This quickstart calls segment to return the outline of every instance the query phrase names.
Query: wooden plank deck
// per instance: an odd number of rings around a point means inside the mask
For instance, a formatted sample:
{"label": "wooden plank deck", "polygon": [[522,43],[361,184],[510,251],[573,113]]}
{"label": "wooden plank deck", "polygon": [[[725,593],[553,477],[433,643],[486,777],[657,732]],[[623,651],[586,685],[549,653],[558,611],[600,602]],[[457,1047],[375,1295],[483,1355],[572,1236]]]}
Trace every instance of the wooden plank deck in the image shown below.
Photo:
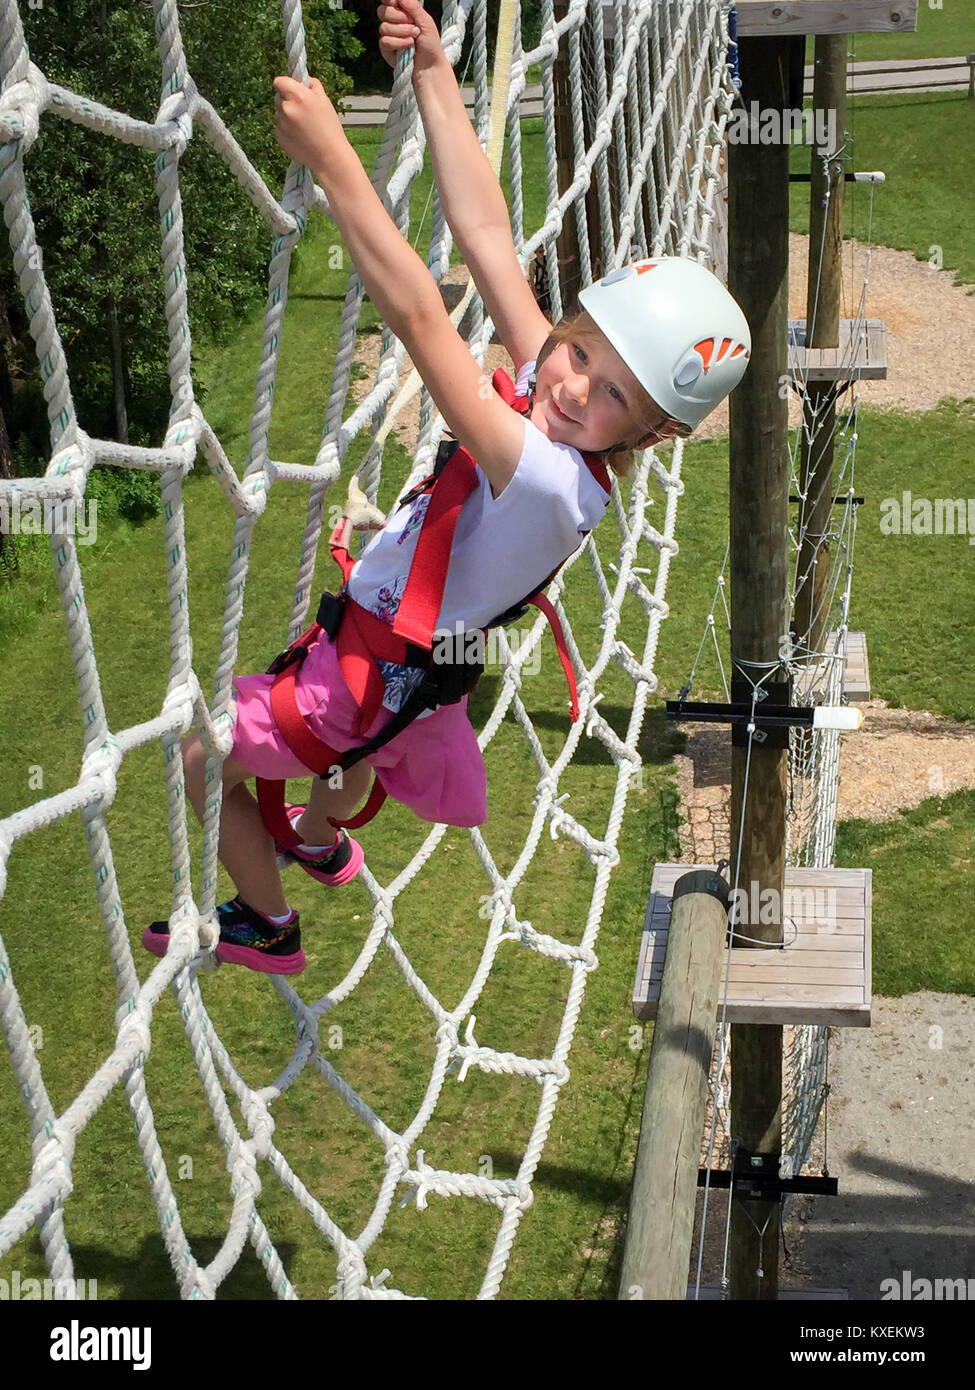
{"label": "wooden plank deck", "polygon": [[[870,700],[870,677],[865,632],[848,632],[846,643],[846,663],[843,678],[842,694],[849,703],[857,704]],[[828,634],[825,650],[828,654],[825,660],[799,667],[796,673],[794,686],[796,699],[803,700],[808,692],[824,685],[829,673],[830,658],[834,658],[839,634],[836,629]]]}
{"label": "wooden plank deck", "polygon": [[772,36],[795,34],[844,34],[899,31],[914,32],[917,28],[918,0],[737,0],[737,33],[741,37]]}
{"label": "wooden plank deck", "polygon": [[798,384],[814,382],[887,379],[886,322],[880,319],[842,319],[839,324],[838,345],[834,348],[806,348],[806,319],[789,320],[788,335],[788,370],[791,378]]}
{"label": "wooden plank deck", "polygon": [[[870,1025],[871,973],[870,948],[871,870],[787,868],[785,886],[786,944],[783,948],[733,947],[723,975],[718,1008],[721,1017],[727,977],[727,1008],[724,1016],[728,1022],[862,1026]],[[672,894],[676,879],[702,865],[659,863],[654,868],[633,995],[634,1015],[643,1021],[654,1018],[666,952]],[[760,918],[761,902],[757,896],[746,915]],[[747,923],[739,929],[747,935]]]}

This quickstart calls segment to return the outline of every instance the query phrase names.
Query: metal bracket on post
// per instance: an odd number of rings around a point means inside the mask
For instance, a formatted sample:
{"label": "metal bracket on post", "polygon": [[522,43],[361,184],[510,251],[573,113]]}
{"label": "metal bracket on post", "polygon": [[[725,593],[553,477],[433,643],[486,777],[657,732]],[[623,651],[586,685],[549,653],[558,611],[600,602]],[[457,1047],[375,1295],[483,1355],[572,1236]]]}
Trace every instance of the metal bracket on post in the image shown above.
{"label": "metal bracket on post", "polygon": [[752,708],[751,688],[746,681],[732,681],[732,703],[667,701],[665,718],[677,722],[707,722],[732,724],[732,746],[747,746],[749,739],[749,725],[756,741],[769,748],[789,748],[789,726],[812,724],[813,708],[792,707],[789,702],[791,697],[791,679],[766,683],[766,697]]}
{"label": "metal bracket on post", "polygon": [[736,1151],[733,1168],[729,1170],[699,1169],[698,1187],[729,1188],[733,1185],[736,1195],[746,1199],[773,1201],[790,1194],[838,1195],[838,1180],[825,1175],[818,1177],[785,1177],[780,1174],[781,1155],[753,1153],[739,1146]]}
{"label": "metal bracket on post", "polygon": [[[828,729],[842,731],[859,729],[863,720],[863,711],[853,706],[793,706],[788,703],[791,696],[791,677],[788,681],[770,682],[765,686],[771,698],[755,705],[753,711],[751,699],[740,698],[730,703],[675,701],[666,701],[665,718],[675,722],[729,723],[732,727],[732,746],[748,746],[749,734],[767,748],[784,749],[789,748],[789,727],[823,730]],[[738,694],[741,688],[732,683],[732,694]]]}

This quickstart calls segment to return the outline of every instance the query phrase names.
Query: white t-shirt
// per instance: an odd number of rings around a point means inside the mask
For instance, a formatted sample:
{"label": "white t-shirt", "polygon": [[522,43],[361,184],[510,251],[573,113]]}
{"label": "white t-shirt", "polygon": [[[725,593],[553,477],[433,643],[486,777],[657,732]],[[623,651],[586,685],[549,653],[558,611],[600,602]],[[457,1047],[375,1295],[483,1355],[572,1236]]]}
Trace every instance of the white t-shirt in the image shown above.
{"label": "white t-shirt", "polygon": [[[486,474],[477,469],[477,485],[462,505],[455,530],[438,629],[479,629],[542,585],[550,573],[572,553],[603,516],[609,496],[590,471],[580,453],[568,445],[553,442],[526,418],[524,442],[517,469],[498,498],[494,497]],[[364,549],[350,576],[348,590],[353,600],[391,624],[403,594],[429,498],[428,492],[406,507],[399,507]],[[422,678],[422,671],[380,661],[386,687],[383,704],[395,712]],[[523,365],[516,378],[516,395],[525,396],[534,362]]]}

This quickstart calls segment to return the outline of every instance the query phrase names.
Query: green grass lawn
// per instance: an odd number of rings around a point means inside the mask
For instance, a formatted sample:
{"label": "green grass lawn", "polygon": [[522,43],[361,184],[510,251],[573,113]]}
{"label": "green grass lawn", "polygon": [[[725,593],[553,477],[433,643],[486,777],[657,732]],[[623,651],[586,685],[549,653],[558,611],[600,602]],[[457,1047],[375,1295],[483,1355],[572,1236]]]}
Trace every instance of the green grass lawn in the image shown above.
{"label": "green grass lawn", "polygon": [[873,987],[876,994],[896,996],[923,989],[975,995],[975,919],[972,912],[972,866],[975,853],[975,792],[967,790],[943,797],[932,797],[888,822],[846,821],[837,830],[836,863],[842,866],[869,868],[873,871]]}
{"label": "green grass lawn", "polygon": [[[975,19],[969,6],[948,1],[933,10],[925,0],[919,0],[917,11],[917,24],[914,32],[862,33],[850,35],[848,52],[855,61],[878,60],[904,60],[962,56],[975,50]],[[811,61],[811,55],[807,49],[807,61]]]}
{"label": "green grass lawn", "polygon": [[[955,271],[955,283],[975,284],[975,241],[968,212],[975,188],[970,167],[962,155],[975,134],[975,104],[961,91],[855,97],[848,101],[846,128],[850,145],[847,171],[884,171],[887,182],[875,191],[870,224],[870,186],[854,183],[845,185],[844,234],[866,243],[869,234],[874,244],[910,251],[920,260],[929,261],[934,245],[941,248],[942,268]],[[809,233],[809,185],[792,184],[790,198],[790,231]],[[790,161],[793,172],[810,171],[810,148],[795,147]]]}
{"label": "green grass lawn", "polygon": [[[675,856],[676,800],[670,768],[682,740],[660,711],[690,670],[723,552],[727,510],[727,443],[688,447],[683,502],[657,668],[662,682],[644,728],[642,785],[632,790],[597,949],[601,968],[590,977],[564,1088],[502,1293],[507,1298],[614,1298],[617,1254],[610,1233],[626,1208],[647,1057],[646,1039],[634,1028],[629,999],[652,864]],[[861,493],[853,626],[866,628],[875,690],[892,701],[975,718],[969,661],[973,622],[964,538],[882,537],[879,502],[923,476],[938,496],[966,493],[975,434],[971,405],[946,404],[922,416],[862,412],[856,485]],[[40,1031],[42,1066],[55,1110],[62,1110],[113,1047],[116,998],[79,817],[30,834],[14,847],[0,922],[27,1022]],[[973,989],[957,924],[975,806],[968,794],[921,807],[887,827],[843,826],[838,861],[874,867],[876,989],[892,993],[914,988]],[[41,556],[29,558],[22,582],[0,593],[0,725],[6,733],[0,816],[77,781],[82,740],[77,696],[53,582]],[[67,1225],[79,1276],[97,1276],[102,1298],[176,1296],[122,1092],[116,1088],[79,1138]],[[111,726],[128,726],[159,707],[169,662],[161,520],[107,531],[81,560]],[[226,1171],[174,1001],[168,995],[157,1007],[146,1081],[186,1228],[199,1259],[212,1258],[229,1223]],[[363,985],[327,1019],[343,1028],[336,1064],[392,1127],[405,1126],[420,1100],[432,1060],[432,1027],[382,951]],[[328,265],[335,230],[319,221],[302,246],[289,298],[271,439],[271,457],[310,461],[317,450],[346,272]],[[274,1107],[277,1144],[342,1227],[355,1235],[367,1217],[382,1168],[380,1149],[320,1078],[307,1071]],[[455,831],[396,903],[396,934],[435,993],[452,1008],[473,974],[483,930],[477,908],[487,886],[464,831]],[[432,1197],[426,1213],[396,1206],[368,1265],[393,1270],[391,1284],[438,1299],[476,1294],[497,1226],[497,1213],[478,1203]],[[170,891],[165,794],[159,749],[150,746],[126,757],[108,820],[132,947],[143,980],[153,963],[137,942],[145,923],[166,911]],[[424,1140],[428,1162],[475,1172],[489,1159],[496,1178],[515,1174],[539,1099],[535,1084],[471,1070],[462,1086],[450,1077]],[[477,1009],[477,1041],[539,1057],[550,1055],[569,985],[566,968],[507,942]],[[300,487],[276,486],[255,537],[237,670],[260,670],[284,639],[304,517]],[[270,1085],[293,1051],[291,1018],[266,981],[231,967],[201,981],[206,1004],[229,1053],[251,1086]],[[214,481],[201,473],[185,485],[194,663],[205,690],[211,688],[231,535],[230,511]],[[304,997],[321,995],[350,968],[370,923],[369,897],[359,883],[331,896],[293,870],[288,891],[307,924]],[[543,933],[578,941],[594,871],[572,843],[546,835],[517,898],[519,915]],[[221,350],[200,361],[207,413],[237,467],[243,466],[261,336],[260,308]],[[532,768],[517,726],[505,724],[489,753],[489,845],[507,873],[527,835]],[[264,1166],[261,1212],[299,1292],[322,1297],[335,1279],[335,1261],[307,1218]],[[22,1103],[8,1069],[0,1069],[0,1212],[14,1202],[27,1182],[31,1152]],[[615,771],[600,743],[585,741],[562,783],[572,811],[597,834],[605,827]],[[425,827],[394,803],[363,834],[371,870],[385,884],[422,842]],[[548,637],[541,671],[524,692],[549,756],[567,728],[561,672]],[[585,658],[596,649],[599,605],[581,572],[571,583],[567,609]],[[271,1296],[251,1252],[222,1288],[227,1297]],[[622,734],[633,686],[614,667],[600,709]],[[0,1264],[0,1276],[43,1274],[38,1243],[27,1237]],[[526,162],[527,226],[537,225],[542,207],[537,143]],[[489,670],[471,705],[475,726],[484,722],[498,684]],[[387,502],[408,458],[392,439],[381,502]],[[628,599],[622,636],[637,648],[646,624]],[[910,192],[891,180],[883,208],[907,208]],[[611,520],[597,536],[604,564],[616,553]],[[960,223],[959,263],[972,264],[972,232]],[[418,218],[430,184],[418,179],[412,203]],[[891,157],[889,145],[870,151],[869,168]],[[347,477],[362,456],[358,441],[343,464]],[[924,936],[909,905],[924,897]],[[315,579],[324,587],[334,579],[326,557]],[[958,138],[945,111],[944,139]],[[356,139],[368,162],[369,132]]]}
{"label": "green grass lawn", "polygon": [[[600,1296],[608,1260],[579,1254],[598,1245],[606,1211],[621,1215],[638,1115],[631,1107],[646,1049],[631,1049],[630,986],[652,863],[674,854],[674,793],[665,772],[680,736],[655,713],[647,722],[644,787],[635,789],[600,940],[601,971],[588,992],[573,1064],[574,1108],[560,1108],[539,1180],[539,1196],[513,1260],[506,1296]],[[112,1047],[115,1004],[80,822],[74,817],[17,843],[0,917],[25,1015],[43,1037],[42,1059],[54,1106],[61,1110]],[[81,1274],[98,1276],[101,1296],[170,1297],[174,1287],[146,1191],[123,1097],[115,1091],[79,1139],[68,1229]],[[60,616],[39,575],[12,607],[0,717],[8,736],[2,813],[75,782],[82,735]],[[112,726],[131,724],[160,703],[168,664],[161,519],[104,537],[82,558],[95,645]],[[177,1186],[186,1228],[201,1255],[212,1254],[228,1220],[224,1170],[174,1004],[168,997],[157,1007],[147,1080],[170,1172],[193,1169]],[[352,1001],[333,1015],[344,1032],[340,1068],[391,1125],[403,1127],[421,1098],[432,1060],[432,1027],[383,954]],[[477,913],[486,884],[463,832],[451,832],[447,845],[396,903],[396,933],[432,989],[452,1007],[473,975],[483,931]],[[293,1165],[345,1229],[356,1232],[368,1216],[382,1153],[318,1078],[306,1073],[275,1108],[278,1141]],[[334,317],[321,309],[341,292],[343,272],[327,270],[330,231],[323,226],[309,244],[289,301],[271,455],[309,459],[318,444],[326,365],[334,350]],[[390,1266],[404,1287],[440,1298],[476,1293],[492,1239],[491,1208],[433,1200],[426,1217],[396,1208],[371,1267]],[[143,979],[153,963],[137,943],[144,924],[167,910],[170,889],[162,760],[153,746],[126,758],[109,823],[129,928]],[[487,1155],[499,1177],[516,1171],[538,1100],[535,1084],[471,1074],[461,1088],[451,1080],[425,1142],[439,1165],[477,1172]],[[566,968],[509,945],[478,1005],[478,1039],[535,1057],[551,1052],[564,1007]],[[255,540],[238,669],[261,669],[284,636],[303,514],[299,489],[275,488]],[[291,1053],[291,1018],[265,982],[243,972],[223,971],[203,983],[206,1002],[226,1047],[252,1085],[269,1084]],[[200,475],[186,485],[195,665],[206,689],[212,678],[231,530],[229,511],[213,481]],[[305,996],[324,993],[350,967],[372,917],[366,892],[356,884],[334,899],[304,878],[288,887],[307,924]],[[571,940],[581,934],[580,905],[591,896],[593,869],[573,846],[547,836],[518,898],[519,912],[539,930]],[[510,724],[491,751],[490,844],[503,872],[509,871],[527,835],[533,777],[522,737]],[[243,462],[261,323],[255,317],[208,367],[208,414],[238,466]],[[334,1263],[290,1198],[269,1178],[261,1210],[299,1288],[314,1295],[334,1282]],[[375,876],[387,883],[423,839],[425,828],[405,809],[391,804],[364,838]],[[587,743],[562,784],[588,825],[602,832],[615,773],[600,745]],[[30,1149],[20,1100],[7,1070],[0,1080],[0,1127],[7,1157],[0,1183],[0,1209],[14,1201],[26,1182]],[[550,648],[528,693],[546,753],[552,757],[566,728],[561,671]],[[591,660],[600,610],[583,580],[568,601],[576,637]],[[614,667],[602,709],[623,733],[631,685]],[[250,1255],[227,1284],[227,1294],[267,1296]],[[0,1266],[41,1273],[37,1246],[25,1240]],[[483,722],[498,686],[490,671],[474,701],[474,723]],[[392,444],[385,502],[407,462]],[[634,647],[643,644],[636,605],[629,603],[625,631]],[[45,691],[30,719],[24,717],[23,691]],[[44,786],[31,792],[27,779],[39,767]],[[605,561],[615,553],[609,531],[602,539]],[[442,1259],[446,1249],[466,1252],[458,1263]],[[332,579],[330,559],[323,561],[321,584]]]}

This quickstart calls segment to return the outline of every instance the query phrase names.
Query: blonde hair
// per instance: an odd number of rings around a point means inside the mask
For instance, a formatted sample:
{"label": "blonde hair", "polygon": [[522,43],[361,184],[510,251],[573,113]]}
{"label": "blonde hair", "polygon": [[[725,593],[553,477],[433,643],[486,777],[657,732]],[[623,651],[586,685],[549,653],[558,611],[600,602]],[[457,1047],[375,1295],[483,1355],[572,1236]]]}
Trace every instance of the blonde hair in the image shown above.
{"label": "blonde hair", "polygon": [[[633,470],[633,452],[639,443],[659,421],[660,407],[638,383],[636,400],[630,404],[630,417],[634,427],[633,438],[620,441],[609,449],[601,451],[604,463],[619,477],[629,477]],[[559,344],[568,340],[597,341],[606,346],[608,340],[585,310],[579,310],[575,313],[565,316],[555,325],[538,355],[536,373],[550,352]]]}

